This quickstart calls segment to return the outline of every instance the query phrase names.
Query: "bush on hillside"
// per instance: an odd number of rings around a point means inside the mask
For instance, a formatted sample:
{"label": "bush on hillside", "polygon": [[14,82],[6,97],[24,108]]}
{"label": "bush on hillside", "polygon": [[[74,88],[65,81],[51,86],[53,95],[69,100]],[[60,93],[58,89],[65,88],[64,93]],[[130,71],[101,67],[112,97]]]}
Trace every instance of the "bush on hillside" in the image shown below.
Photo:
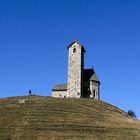
{"label": "bush on hillside", "polygon": [[29,90],[29,96],[32,96],[32,92],[33,91]]}
{"label": "bush on hillside", "polygon": [[130,109],[131,110],[128,110],[127,114],[133,117],[136,117],[136,115],[134,111]]}

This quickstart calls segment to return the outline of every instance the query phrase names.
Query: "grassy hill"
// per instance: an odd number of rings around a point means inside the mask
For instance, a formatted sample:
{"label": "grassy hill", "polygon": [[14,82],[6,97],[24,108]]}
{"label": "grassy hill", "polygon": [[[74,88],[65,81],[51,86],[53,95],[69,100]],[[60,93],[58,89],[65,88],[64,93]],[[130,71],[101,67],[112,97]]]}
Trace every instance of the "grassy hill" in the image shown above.
{"label": "grassy hill", "polygon": [[0,99],[0,140],[140,140],[140,121],[130,117],[126,113],[111,105],[104,102],[94,100],[90,99],[59,99],[48,97],[27,96],[29,97],[15,97],[3,99]]}

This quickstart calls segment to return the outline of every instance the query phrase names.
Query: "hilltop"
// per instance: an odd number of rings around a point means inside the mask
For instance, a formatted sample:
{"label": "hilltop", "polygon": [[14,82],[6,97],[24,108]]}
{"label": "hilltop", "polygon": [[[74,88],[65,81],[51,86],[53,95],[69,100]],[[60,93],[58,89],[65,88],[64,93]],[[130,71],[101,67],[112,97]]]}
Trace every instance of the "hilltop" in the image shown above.
{"label": "hilltop", "polygon": [[26,96],[24,97],[15,97],[0,99],[0,140],[140,140],[140,121],[130,117],[129,115],[116,107],[104,102],[96,100],[88,99],[69,99],[65,98],[61,99],[48,97],[30,96]]}

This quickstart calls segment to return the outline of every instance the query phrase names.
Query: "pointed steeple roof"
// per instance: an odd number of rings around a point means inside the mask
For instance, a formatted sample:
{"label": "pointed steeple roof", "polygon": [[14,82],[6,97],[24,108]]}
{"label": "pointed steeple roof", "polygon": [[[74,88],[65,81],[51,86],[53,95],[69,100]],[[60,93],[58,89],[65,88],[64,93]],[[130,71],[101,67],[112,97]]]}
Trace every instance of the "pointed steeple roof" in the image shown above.
{"label": "pointed steeple roof", "polygon": [[79,42],[75,40],[67,47],[68,49],[75,43],[82,47],[83,51],[86,52],[84,46],[79,43]]}
{"label": "pointed steeple roof", "polygon": [[91,76],[90,81],[95,81],[100,82],[98,79],[97,75],[95,74],[97,73],[95,73]]}
{"label": "pointed steeple roof", "polygon": [[92,69],[84,69],[84,80],[87,81],[89,80],[92,81],[98,82],[100,85],[100,82],[94,70]]}

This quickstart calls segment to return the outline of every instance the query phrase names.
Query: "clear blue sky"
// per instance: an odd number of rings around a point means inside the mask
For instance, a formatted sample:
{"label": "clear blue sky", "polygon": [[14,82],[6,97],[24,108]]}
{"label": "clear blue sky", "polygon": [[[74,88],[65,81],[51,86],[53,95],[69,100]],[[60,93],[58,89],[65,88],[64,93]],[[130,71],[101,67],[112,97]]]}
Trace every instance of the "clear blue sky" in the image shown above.
{"label": "clear blue sky", "polygon": [[136,114],[140,118],[140,71],[140,67],[139,63],[140,59],[140,0],[2,0],[0,2],[0,98],[12,96],[28,95],[28,90],[31,89],[35,94],[47,96],[51,94],[51,90],[54,85],[60,83],[67,83],[67,46],[75,39],[85,46],[86,51],[85,58],[85,68],[89,68],[93,65],[101,82],[101,99],[114,105],[126,111],[129,109],[135,110]]}

